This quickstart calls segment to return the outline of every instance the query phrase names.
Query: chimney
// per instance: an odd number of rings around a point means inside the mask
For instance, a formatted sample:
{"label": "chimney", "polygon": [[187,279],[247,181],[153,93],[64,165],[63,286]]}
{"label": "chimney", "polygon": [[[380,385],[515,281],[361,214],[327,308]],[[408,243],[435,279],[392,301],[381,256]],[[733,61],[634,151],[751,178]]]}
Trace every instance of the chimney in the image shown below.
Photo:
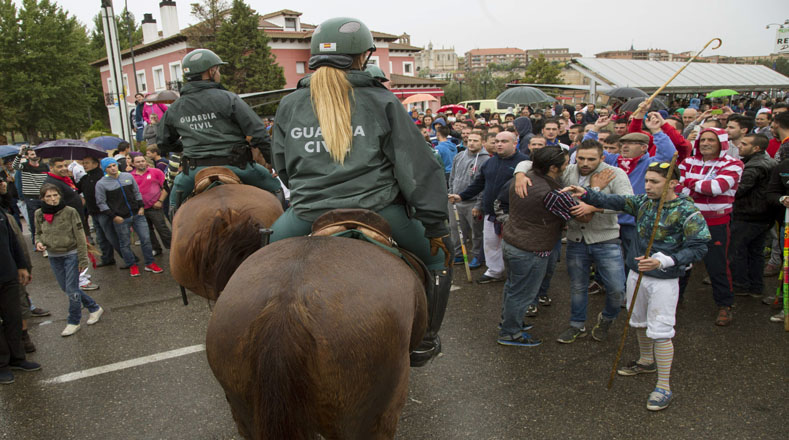
{"label": "chimney", "polygon": [[153,42],[159,39],[157,26],[155,20],[150,13],[145,13],[142,22],[143,44],[148,44]]}
{"label": "chimney", "polygon": [[162,22],[162,37],[165,38],[172,36],[180,32],[178,21],[177,10],[175,1],[164,0],[159,3],[160,9],[160,18]]}

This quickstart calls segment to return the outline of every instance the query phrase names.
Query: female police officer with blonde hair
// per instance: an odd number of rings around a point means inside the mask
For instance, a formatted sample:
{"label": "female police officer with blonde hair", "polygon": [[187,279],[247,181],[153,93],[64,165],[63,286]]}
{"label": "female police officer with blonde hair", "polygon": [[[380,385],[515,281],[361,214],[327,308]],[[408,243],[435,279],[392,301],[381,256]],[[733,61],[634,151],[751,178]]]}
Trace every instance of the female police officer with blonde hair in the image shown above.
{"label": "female police officer with blonde hair", "polygon": [[364,208],[378,213],[389,222],[396,242],[422,259],[431,271],[435,283],[427,292],[429,321],[425,339],[411,356],[412,366],[421,366],[441,351],[438,333],[447,303],[451,281],[448,247],[444,243],[449,233],[447,223],[447,193],[442,169],[403,106],[393,94],[363,69],[375,48],[371,32],[361,21],[351,18],[334,18],[321,23],[312,35],[309,67],[316,72],[300,80],[297,90],[282,100],[278,109],[272,134],[272,162],[281,179],[291,189],[291,206],[273,225],[272,241],[309,234],[312,222],[327,211],[340,208]]}

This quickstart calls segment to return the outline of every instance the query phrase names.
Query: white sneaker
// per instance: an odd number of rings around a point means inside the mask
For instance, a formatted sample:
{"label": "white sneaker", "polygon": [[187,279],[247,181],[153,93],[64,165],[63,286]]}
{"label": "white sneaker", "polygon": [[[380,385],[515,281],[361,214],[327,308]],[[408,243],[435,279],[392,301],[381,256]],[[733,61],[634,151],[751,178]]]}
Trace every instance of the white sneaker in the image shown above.
{"label": "white sneaker", "polygon": [[784,320],[784,312],[782,311],[770,317],[770,321],[773,322],[783,322]]}
{"label": "white sneaker", "polygon": [[61,332],[61,336],[66,337],[72,335],[77,332],[80,328],[79,324],[75,325],[71,324],[67,324],[67,325],[63,331]]}
{"label": "white sneaker", "polygon": [[98,310],[94,312],[89,313],[89,317],[86,323],[89,325],[92,325],[98,322],[100,318],[103,313],[103,308],[100,306]]}
{"label": "white sneaker", "polygon": [[80,286],[80,289],[84,291],[90,291],[99,289],[99,285],[89,281],[87,284]]}

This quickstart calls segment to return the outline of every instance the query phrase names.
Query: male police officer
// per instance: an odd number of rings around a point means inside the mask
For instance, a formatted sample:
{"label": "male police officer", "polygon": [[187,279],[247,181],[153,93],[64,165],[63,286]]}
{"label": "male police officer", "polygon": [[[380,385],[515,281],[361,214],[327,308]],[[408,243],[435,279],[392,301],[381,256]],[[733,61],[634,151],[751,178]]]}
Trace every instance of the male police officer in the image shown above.
{"label": "male police officer", "polygon": [[[181,91],[181,97],[171,105],[159,124],[158,133],[159,147],[165,154],[183,149],[182,165],[183,171],[175,179],[170,197],[170,206],[177,210],[179,192],[185,197],[191,193],[194,187],[194,177],[202,168],[210,166],[223,166],[233,171],[243,182],[274,193],[280,189],[280,183],[262,166],[253,162],[250,147],[259,149],[266,160],[270,162],[270,139],[262,122],[252,109],[236,95],[220,86],[220,66],[226,64],[212,51],[205,49],[197,49],[186,55],[182,61],[183,71],[187,82]],[[251,141],[247,143],[246,136],[251,136]]]}

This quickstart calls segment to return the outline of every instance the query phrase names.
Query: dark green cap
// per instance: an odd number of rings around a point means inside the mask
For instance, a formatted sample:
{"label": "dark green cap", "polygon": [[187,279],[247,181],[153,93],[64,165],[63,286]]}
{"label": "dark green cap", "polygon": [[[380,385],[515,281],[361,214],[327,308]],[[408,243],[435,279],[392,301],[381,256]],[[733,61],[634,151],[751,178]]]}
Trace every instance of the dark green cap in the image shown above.
{"label": "dark green cap", "polygon": [[227,65],[213,51],[206,49],[196,49],[185,56],[182,61],[182,65],[184,76],[188,79],[196,77],[213,67],[219,65]]}

